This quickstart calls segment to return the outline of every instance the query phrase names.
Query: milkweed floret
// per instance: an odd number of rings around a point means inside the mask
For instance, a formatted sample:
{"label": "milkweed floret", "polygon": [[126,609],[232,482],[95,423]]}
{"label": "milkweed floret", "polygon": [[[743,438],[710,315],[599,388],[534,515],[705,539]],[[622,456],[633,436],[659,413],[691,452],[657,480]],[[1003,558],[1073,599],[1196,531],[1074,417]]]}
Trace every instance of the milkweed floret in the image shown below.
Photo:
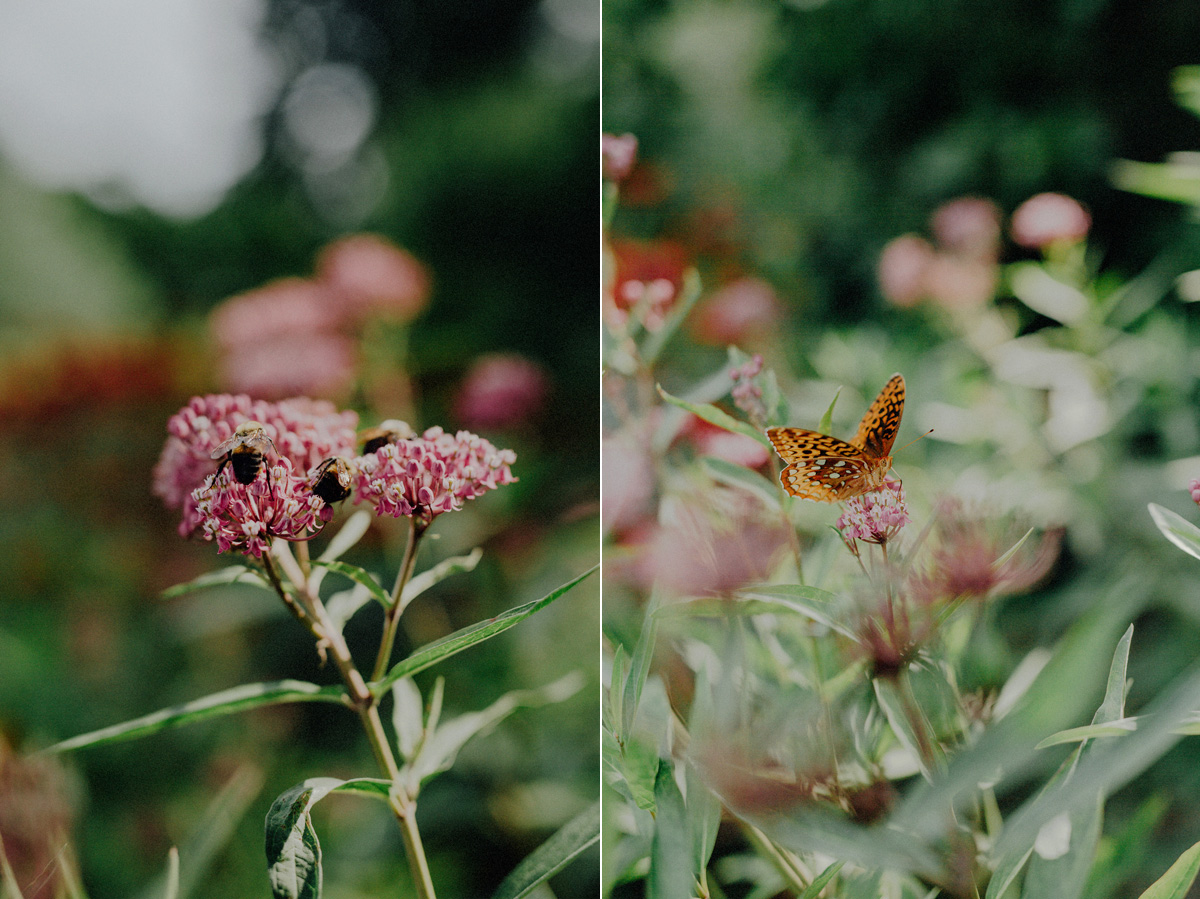
{"label": "milkweed floret", "polygon": [[856,541],[884,545],[894,539],[910,520],[907,510],[902,484],[898,479],[887,477],[881,489],[854,497],[846,502],[844,511],[835,525],[852,552],[857,552]]}
{"label": "milkweed floret", "polygon": [[271,539],[277,537],[289,540],[304,540],[323,525],[321,513],[325,502],[311,491],[307,477],[297,475],[289,459],[282,458],[265,473],[260,474],[250,485],[239,484],[228,469],[216,476],[212,476],[191,494],[199,522],[199,532],[205,540],[216,541],[219,553],[234,549],[259,558],[269,549]]}

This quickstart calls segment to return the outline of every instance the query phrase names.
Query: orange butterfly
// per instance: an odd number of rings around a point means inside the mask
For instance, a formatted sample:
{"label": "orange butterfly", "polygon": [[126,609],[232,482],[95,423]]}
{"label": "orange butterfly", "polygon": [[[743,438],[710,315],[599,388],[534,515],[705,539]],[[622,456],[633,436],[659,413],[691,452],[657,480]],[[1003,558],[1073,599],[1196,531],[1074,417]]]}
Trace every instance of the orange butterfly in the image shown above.
{"label": "orange butterfly", "polygon": [[848,442],[812,430],[783,427],[769,428],[766,433],[780,457],[788,464],[781,473],[780,479],[786,491],[793,496],[825,502],[841,501],[880,489],[892,464],[890,453],[900,425],[905,397],[905,381],[899,373],[893,375],[869,408],[852,439]]}

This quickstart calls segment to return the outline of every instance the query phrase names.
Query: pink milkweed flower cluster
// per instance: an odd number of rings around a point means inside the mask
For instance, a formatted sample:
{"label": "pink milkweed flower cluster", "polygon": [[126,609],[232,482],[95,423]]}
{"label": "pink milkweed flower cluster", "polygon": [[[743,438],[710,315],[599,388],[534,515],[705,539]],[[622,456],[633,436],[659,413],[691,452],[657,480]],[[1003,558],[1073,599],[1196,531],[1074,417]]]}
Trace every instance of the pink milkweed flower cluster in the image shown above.
{"label": "pink milkweed flower cluster", "polygon": [[454,409],[457,419],[468,427],[491,428],[504,428],[516,426],[536,416],[543,406],[549,392],[549,380],[544,370],[537,363],[515,354],[499,353],[480,357],[468,370],[455,399]]}
{"label": "pink milkweed flower cluster", "polygon": [[428,302],[431,281],[425,268],[407,252],[376,235],[356,233],[327,245],[318,256],[313,278],[285,277],[227,299],[212,312],[209,329],[221,352],[221,377],[231,389],[271,400],[298,394],[345,397],[353,385],[357,359],[356,338],[365,323],[375,318],[405,323],[418,315]]}
{"label": "pink milkweed flower cluster", "polygon": [[730,376],[734,383],[731,392],[735,405],[749,416],[751,422],[760,427],[765,426],[766,410],[762,398],[763,390],[754,380],[763,370],[763,359],[761,354],[756,354],[742,366],[731,370]]}
{"label": "pink milkweed flower cluster", "polygon": [[1057,193],[1042,193],[1032,197],[1019,206],[1013,214],[1010,226],[1013,239],[1022,246],[1043,250],[1056,244],[1073,244],[1082,241],[1090,230],[1091,216],[1078,201],[1066,195]]}
{"label": "pink milkweed flower cluster", "polygon": [[1194,479],[1189,482],[1189,493],[1194,502],[1200,505],[1200,479]]}
{"label": "pink milkweed flower cluster", "polygon": [[[451,436],[435,426],[421,436],[397,441],[365,456],[356,455],[357,413],[339,410],[329,402],[300,397],[272,403],[243,395],[211,395],[195,398],[168,421],[168,437],[154,472],[154,491],[168,507],[182,510],[179,533],[217,542],[220,553],[232,548],[259,557],[273,538],[301,541],[316,534],[333,513],[313,489],[317,467],[332,456],[342,457],[355,475],[357,502],[372,503],[378,515],[407,516],[426,527],[437,514],[461,508],[464,501],[516,480],[511,471],[516,454],[465,430]],[[237,482],[229,465],[217,479],[213,477],[220,463],[210,455],[246,421],[259,421],[274,444],[255,480],[245,485]]]}
{"label": "pink milkweed flower cluster", "polygon": [[432,427],[419,437],[384,445],[373,453],[356,459],[356,490],[358,501],[366,501],[374,506],[377,514],[412,518],[419,527],[427,527],[437,515],[462,508],[463,500],[476,498],[493,489],[517,481],[510,470],[516,455],[510,450],[497,448],[484,438],[466,431],[450,435],[438,427]]}
{"label": "pink milkweed flower cluster", "polygon": [[910,521],[902,485],[898,479],[886,477],[882,489],[854,497],[846,501],[844,511],[837,521],[836,526],[850,550],[857,555],[857,542],[861,541],[882,546],[893,540]]}

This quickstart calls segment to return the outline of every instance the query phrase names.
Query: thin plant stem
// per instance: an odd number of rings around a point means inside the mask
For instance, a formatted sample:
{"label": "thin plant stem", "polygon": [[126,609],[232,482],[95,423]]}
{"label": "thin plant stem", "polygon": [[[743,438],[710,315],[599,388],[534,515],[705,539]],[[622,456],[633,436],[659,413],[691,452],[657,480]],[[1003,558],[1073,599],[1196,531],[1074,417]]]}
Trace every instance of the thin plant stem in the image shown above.
{"label": "thin plant stem", "polygon": [[808,887],[808,879],[797,865],[797,859],[789,852],[774,842],[760,830],[752,825],[746,823],[744,830],[749,842],[772,862],[792,891],[802,894]]}
{"label": "thin plant stem", "polygon": [[[313,592],[301,568],[289,553],[278,558],[312,611],[302,619],[319,641],[331,651],[347,689],[353,707],[359,716],[373,753],[382,771],[393,784],[388,803],[401,829],[406,854],[419,899],[437,899],[416,820],[416,800],[400,783],[400,773],[379,713],[377,696],[371,692],[354,663],[343,636],[330,620],[322,602]],[[300,609],[288,596],[268,553],[263,556],[273,585],[290,608]]]}
{"label": "thin plant stem", "polygon": [[262,557],[263,566],[274,588],[290,612],[319,640],[324,639],[324,635],[319,630],[314,620],[293,598],[284,587],[272,559],[271,552],[267,551]]}
{"label": "thin plant stem", "polygon": [[402,601],[403,591],[413,572],[419,541],[427,526],[411,518],[404,556],[391,593],[392,604],[386,613],[383,634],[372,675],[372,681],[379,681],[386,674],[398,628],[400,617],[404,609]]}

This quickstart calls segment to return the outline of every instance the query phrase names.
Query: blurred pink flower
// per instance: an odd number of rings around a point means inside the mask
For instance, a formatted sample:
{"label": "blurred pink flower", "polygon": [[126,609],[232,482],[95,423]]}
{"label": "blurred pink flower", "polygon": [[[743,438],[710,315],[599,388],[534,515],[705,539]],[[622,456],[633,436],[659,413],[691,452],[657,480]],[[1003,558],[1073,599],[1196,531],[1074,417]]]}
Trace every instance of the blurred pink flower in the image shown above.
{"label": "blurred pink flower", "polygon": [[1193,479],[1189,484],[1188,488],[1192,499],[1198,504],[1200,504],[1200,479]]}
{"label": "blurred pink flower", "polygon": [[605,532],[622,532],[644,520],[651,510],[655,485],[654,469],[649,455],[624,436],[609,436],[602,439],[601,456],[602,498],[601,505],[602,526]]}
{"label": "blurred pink flower", "polygon": [[322,286],[308,279],[289,277],[275,280],[255,289],[229,298],[214,308],[209,321],[210,330],[222,349],[252,348],[266,341],[323,331],[335,325],[335,317],[328,294]]}
{"label": "blurred pink flower", "polygon": [[749,583],[764,580],[769,576],[787,545],[788,534],[781,522],[766,517],[759,502],[742,490],[715,488],[707,493],[664,499],[658,527],[635,563],[638,581],[648,589],[656,583],[675,596],[724,596]]}
{"label": "blurred pink flower", "polygon": [[549,390],[549,380],[544,370],[537,363],[515,354],[492,354],[480,357],[469,368],[455,398],[454,406],[456,418],[467,427],[483,429],[511,428],[536,417],[546,400]]}
{"label": "blurred pink flower", "polygon": [[[290,461],[292,470],[306,472],[326,458],[336,455],[348,457],[355,454],[357,415],[351,411],[339,412],[331,403],[300,397],[275,403],[252,399],[248,396],[222,394],[195,397],[167,422],[168,436],[153,474],[153,489],[168,508],[182,508],[181,535],[188,536],[200,526],[200,518],[193,493],[217,469],[219,462],[210,458],[212,450],[232,435],[238,426],[248,420],[260,421],[281,457]],[[267,464],[275,465],[277,460],[268,457]]]}
{"label": "blurred pink flower", "polygon": [[998,270],[994,264],[972,259],[939,253],[933,257],[924,272],[925,293],[932,300],[947,309],[968,309],[980,307],[993,299],[998,283]]}
{"label": "blurred pink flower", "polygon": [[896,537],[906,524],[910,522],[901,481],[890,476],[885,478],[882,489],[853,497],[845,502],[843,513],[835,524],[847,544],[857,556],[857,540],[882,546]]}
{"label": "blurred pink flower", "polygon": [[741,366],[732,370],[730,374],[733,384],[731,395],[737,408],[746,413],[752,424],[761,429],[765,427],[767,414],[762,398],[763,394],[762,388],[754,381],[763,370],[763,359],[761,354],[756,354]]}
{"label": "blurred pink flower", "polygon": [[963,197],[945,203],[935,211],[931,220],[931,230],[940,248],[959,256],[993,262],[998,258],[1000,248],[1001,226],[1001,212],[995,203],[988,199],[976,197]]}
{"label": "blurred pink flower", "polygon": [[349,395],[355,376],[355,343],[351,338],[335,333],[310,332],[293,334],[252,344],[242,344],[227,352],[221,361],[222,380],[229,389],[266,399],[276,399],[303,394],[341,399]]}
{"label": "blurred pink flower", "polygon": [[192,493],[203,539],[216,541],[219,553],[232,549],[257,557],[270,550],[270,540],[275,537],[291,540],[305,539],[320,529],[321,513],[326,503],[313,493],[305,471],[296,476],[291,460],[283,457],[274,464],[264,465],[255,480],[247,485],[240,484],[233,476],[231,468],[226,467],[218,478],[210,478]]}
{"label": "blurred pink flower", "polygon": [[877,275],[883,296],[894,305],[902,307],[911,307],[927,296],[926,275],[937,254],[929,242],[914,234],[906,234],[892,240],[886,245],[881,253],[877,269]]}
{"label": "blurred pink flower", "polygon": [[0,734],[0,833],[3,837],[4,865],[11,870],[6,873],[4,895],[20,895],[26,899],[52,899],[78,892],[78,888],[72,889],[64,872],[61,853],[68,851],[70,834],[77,811],[72,782],[55,756],[42,754],[21,755],[11,749],[6,736]]}
{"label": "blurred pink flower", "polygon": [[831,771],[800,772],[768,757],[753,757],[747,749],[729,740],[710,738],[691,750],[690,757],[701,779],[729,808],[739,814],[748,815],[782,812],[800,803],[828,794],[833,777]]}
{"label": "blurred pink flower", "polygon": [[634,135],[628,133],[620,136],[604,133],[602,137],[601,149],[602,153],[602,172],[604,179],[616,182],[622,181],[630,172],[635,164],[638,144],[637,139]]}
{"label": "blurred pink flower", "polygon": [[1091,223],[1091,216],[1078,201],[1066,195],[1057,193],[1043,193],[1032,197],[1019,206],[1012,216],[1010,226],[1013,238],[1020,245],[1036,249],[1044,249],[1053,244],[1065,244],[1079,242],[1087,236]]}
{"label": "blurred pink flower", "polygon": [[726,284],[702,302],[692,315],[691,326],[696,338],[702,342],[719,345],[740,344],[773,331],[782,317],[782,307],[771,284],[759,278],[745,277]]}
{"label": "blurred pink flower", "polygon": [[366,501],[375,507],[377,514],[412,518],[421,527],[427,527],[437,515],[461,509],[464,500],[476,498],[493,489],[516,481],[509,467],[516,461],[512,450],[499,450],[485,439],[466,431],[450,435],[438,427],[428,429],[421,437],[386,444],[375,452],[355,459],[356,479],[356,501]]}
{"label": "blurred pink flower", "polygon": [[382,317],[405,323],[416,317],[427,305],[430,292],[430,277],[425,267],[411,255],[382,237],[371,234],[354,234],[326,245],[317,258],[315,279],[335,298],[341,316],[351,324],[358,324],[369,318]]}

